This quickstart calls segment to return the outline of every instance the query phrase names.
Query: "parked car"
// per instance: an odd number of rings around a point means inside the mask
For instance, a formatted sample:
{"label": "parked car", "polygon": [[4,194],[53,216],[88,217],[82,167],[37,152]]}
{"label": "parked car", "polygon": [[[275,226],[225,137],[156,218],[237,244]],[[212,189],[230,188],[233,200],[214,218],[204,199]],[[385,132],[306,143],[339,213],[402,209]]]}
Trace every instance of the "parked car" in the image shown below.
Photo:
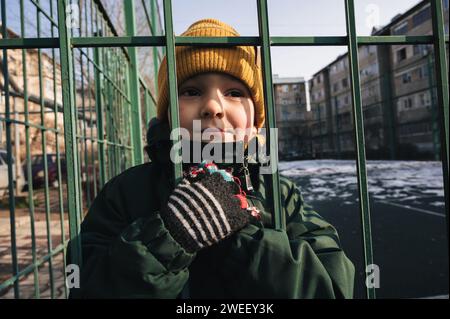
{"label": "parked car", "polygon": [[[7,193],[9,184],[8,171],[8,160],[7,151],[4,149],[0,149],[0,199]],[[18,183],[19,190],[23,190],[26,183],[22,169],[20,167],[17,177],[16,168],[16,162],[14,157],[12,155],[12,167],[13,177],[14,189]]]}
{"label": "parked car", "polygon": [[[37,155],[32,155],[31,160],[32,174],[33,188],[39,188],[44,186],[45,182],[44,157],[42,154]],[[57,154],[46,154],[47,161],[48,179],[48,185],[54,187],[58,186],[58,171]],[[64,154],[60,154],[61,164],[61,169],[62,179],[65,180],[66,176],[66,163]],[[24,163],[23,170],[27,172],[27,162]],[[27,181],[28,183],[28,176]]]}

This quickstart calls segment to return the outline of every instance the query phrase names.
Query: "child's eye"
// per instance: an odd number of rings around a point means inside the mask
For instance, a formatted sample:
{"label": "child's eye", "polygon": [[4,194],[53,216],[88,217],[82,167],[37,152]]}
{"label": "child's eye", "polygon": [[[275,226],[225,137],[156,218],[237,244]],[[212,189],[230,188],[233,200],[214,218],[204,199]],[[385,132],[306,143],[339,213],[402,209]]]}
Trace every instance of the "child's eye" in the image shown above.
{"label": "child's eye", "polygon": [[196,89],[191,88],[187,88],[187,89],[182,90],[179,92],[179,96],[200,96],[200,91]]}
{"label": "child's eye", "polygon": [[231,89],[233,90],[229,90],[225,95],[227,96],[234,97],[244,97],[244,95],[240,90],[236,89]]}

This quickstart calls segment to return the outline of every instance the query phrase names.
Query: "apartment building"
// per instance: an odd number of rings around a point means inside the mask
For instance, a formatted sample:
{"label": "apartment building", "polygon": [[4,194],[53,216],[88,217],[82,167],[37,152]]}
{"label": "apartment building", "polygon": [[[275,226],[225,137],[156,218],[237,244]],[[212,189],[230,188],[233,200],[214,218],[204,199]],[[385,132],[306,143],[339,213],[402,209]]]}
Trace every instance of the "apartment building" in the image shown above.
{"label": "apartment building", "polygon": [[[366,153],[368,158],[439,159],[439,131],[437,117],[438,109],[434,77],[434,59],[432,45],[383,45],[381,46],[360,46],[358,53],[360,72],[360,83],[364,123]],[[343,158],[354,157],[355,146],[354,141],[352,103],[348,55],[344,53],[314,75],[310,81],[311,107],[313,118],[310,124],[312,157],[328,157]],[[372,35],[432,35],[431,10],[429,1],[422,1],[403,14],[395,16],[389,24],[379,29],[374,29]],[[445,28],[448,35],[448,0],[443,0],[445,12]]]}
{"label": "apartment building", "polygon": [[302,158],[311,153],[311,143],[310,138],[309,125],[311,114],[307,109],[306,90],[307,85],[303,77],[293,78],[282,78],[274,75],[273,83],[274,87],[274,96],[276,113],[275,113],[278,131],[278,141],[279,155],[280,159],[285,159]]}

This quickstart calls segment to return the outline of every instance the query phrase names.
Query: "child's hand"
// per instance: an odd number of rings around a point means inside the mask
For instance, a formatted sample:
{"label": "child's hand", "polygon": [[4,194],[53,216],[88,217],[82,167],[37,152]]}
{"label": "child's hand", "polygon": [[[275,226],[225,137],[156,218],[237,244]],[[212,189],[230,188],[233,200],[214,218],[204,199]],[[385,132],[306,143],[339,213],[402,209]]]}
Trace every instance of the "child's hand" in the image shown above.
{"label": "child's hand", "polygon": [[243,208],[242,204],[242,200],[239,196],[239,188],[233,181],[226,181],[226,177],[222,172],[206,170],[200,178],[184,178],[181,183],[177,186],[170,197],[166,208],[162,211],[161,215],[170,233],[185,250],[191,253],[212,245],[244,227],[250,221],[251,215],[247,209]]}

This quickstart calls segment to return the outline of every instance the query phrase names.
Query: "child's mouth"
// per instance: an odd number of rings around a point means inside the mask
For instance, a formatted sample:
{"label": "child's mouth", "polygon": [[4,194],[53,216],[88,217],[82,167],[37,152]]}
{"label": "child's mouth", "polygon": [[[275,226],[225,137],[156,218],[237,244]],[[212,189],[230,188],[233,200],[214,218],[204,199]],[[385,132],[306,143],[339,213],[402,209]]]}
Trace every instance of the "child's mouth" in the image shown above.
{"label": "child's mouth", "polygon": [[218,139],[224,142],[230,141],[230,140],[234,135],[232,131],[232,129],[225,129],[214,127],[209,127],[207,128],[203,128],[201,131],[201,138],[202,140],[211,141],[213,140],[218,141]]}
{"label": "child's mouth", "polygon": [[214,127],[210,127],[208,128],[203,128],[201,131],[202,135],[206,130],[207,133],[212,132],[210,133],[219,132],[225,132],[225,130],[221,128]]}

